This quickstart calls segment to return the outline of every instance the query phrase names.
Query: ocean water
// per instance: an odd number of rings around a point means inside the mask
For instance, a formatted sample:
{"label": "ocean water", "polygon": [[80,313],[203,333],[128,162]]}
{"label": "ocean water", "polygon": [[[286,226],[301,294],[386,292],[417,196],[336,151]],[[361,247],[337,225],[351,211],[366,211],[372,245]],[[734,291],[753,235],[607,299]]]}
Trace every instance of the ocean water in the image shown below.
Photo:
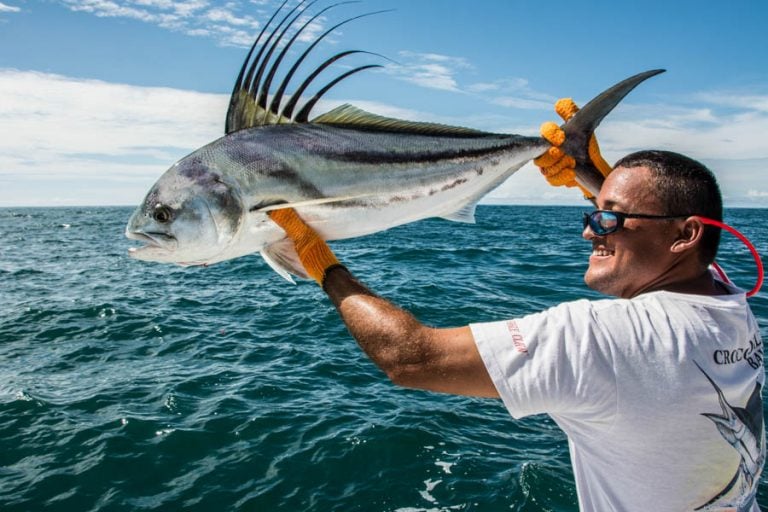
{"label": "ocean water", "polygon": [[[577,511],[566,438],[545,415],[514,421],[499,401],[456,397],[396,388],[367,360],[344,329],[330,303],[314,283],[287,284],[254,255],[205,268],[184,268],[129,260],[123,231],[131,208],[0,208],[0,510],[7,511],[188,511]],[[432,219],[363,238],[332,244],[341,260],[370,287],[431,324],[445,327],[517,316],[580,297],[598,297],[581,283],[590,246],[580,238],[580,207],[481,207],[474,226]],[[750,254],[735,238],[725,234],[719,261],[736,283],[750,289],[757,273]],[[766,210],[729,209],[725,218],[751,238],[763,255],[768,254]],[[768,289],[750,300],[764,339],[768,339]],[[762,476],[759,499],[768,507],[768,476]]]}

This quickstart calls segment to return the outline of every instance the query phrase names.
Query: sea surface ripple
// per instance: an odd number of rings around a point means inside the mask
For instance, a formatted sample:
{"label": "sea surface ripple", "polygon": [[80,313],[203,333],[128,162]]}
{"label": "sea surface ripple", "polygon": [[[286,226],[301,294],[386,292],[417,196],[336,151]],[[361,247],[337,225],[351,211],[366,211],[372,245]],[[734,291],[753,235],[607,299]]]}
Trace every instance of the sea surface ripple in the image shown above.
{"label": "sea surface ripple", "polygon": [[[565,436],[545,415],[514,422],[499,401],[457,397],[395,388],[361,353],[318,286],[304,281],[293,287],[275,274],[255,255],[201,269],[131,261],[123,231],[131,208],[0,208],[0,511],[123,511],[178,510],[201,511],[576,511],[577,507]],[[510,318],[582,297],[598,297],[581,282],[590,246],[581,237],[579,207],[479,207],[476,226],[431,219],[364,238],[332,244],[338,255],[367,285],[434,326],[448,326]],[[757,273],[750,254],[737,240],[725,235],[719,261],[736,283],[750,289]],[[768,254],[765,210],[733,209],[725,217],[754,241],[763,255]],[[763,292],[751,300],[764,339],[768,339],[768,296]],[[768,479],[761,479],[759,499],[768,506]]]}

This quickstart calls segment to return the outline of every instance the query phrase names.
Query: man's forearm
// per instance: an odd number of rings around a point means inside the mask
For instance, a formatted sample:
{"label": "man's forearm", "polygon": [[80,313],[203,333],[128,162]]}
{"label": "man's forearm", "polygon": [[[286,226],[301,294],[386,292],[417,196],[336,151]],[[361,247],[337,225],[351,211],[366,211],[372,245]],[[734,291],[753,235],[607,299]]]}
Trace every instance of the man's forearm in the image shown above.
{"label": "man's forearm", "polygon": [[414,316],[375,294],[362,284],[344,267],[330,269],[324,281],[324,289],[339,312],[349,331],[365,352],[394,382],[398,383],[403,373],[407,373],[408,367],[423,365],[430,355],[426,338],[431,330],[419,322]]}
{"label": "man's forearm", "polygon": [[376,295],[355,279],[345,267],[336,267],[328,270],[324,283],[324,289],[331,299],[350,332],[364,351],[388,376],[394,383],[403,386],[457,394],[491,397],[499,396],[481,360],[469,327],[437,329],[423,325],[413,315]]}

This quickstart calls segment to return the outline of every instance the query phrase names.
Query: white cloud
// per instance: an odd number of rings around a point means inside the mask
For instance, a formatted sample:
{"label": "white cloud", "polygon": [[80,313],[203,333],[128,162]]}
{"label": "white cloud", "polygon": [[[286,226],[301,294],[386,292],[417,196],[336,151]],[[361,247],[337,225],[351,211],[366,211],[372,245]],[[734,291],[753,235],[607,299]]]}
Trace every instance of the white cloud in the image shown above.
{"label": "white cloud", "polygon": [[239,11],[249,8],[236,2],[229,2],[222,6],[212,4],[205,0],[58,0],[70,10],[89,13],[99,17],[114,17],[129,18],[156,25],[165,29],[199,37],[211,37],[224,45],[247,46],[251,44],[261,25],[257,18]]}
{"label": "white cloud", "polygon": [[0,13],[17,13],[21,11],[20,7],[5,4],[1,2],[0,3]]}
{"label": "white cloud", "polygon": [[693,155],[700,159],[754,159],[768,157],[768,148],[764,143],[764,134],[768,132],[768,112],[757,111],[719,112],[712,110],[702,119],[700,115],[700,107],[695,107],[689,111],[689,115],[685,115],[681,108],[671,109],[666,114],[657,108],[649,107],[645,116],[640,107],[635,107],[629,119],[624,112],[614,120],[609,117],[598,130],[600,140],[608,147],[612,147],[617,151],[626,153],[635,149],[653,147],[672,150]]}
{"label": "white cloud", "polygon": [[399,52],[400,62],[385,65],[385,72],[398,78],[427,88],[456,92],[461,92],[457,79],[457,74],[463,70],[470,69],[471,66],[466,59],[431,53],[419,53],[408,51]]}
{"label": "white cloud", "polygon": [[[256,16],[252,16],[253,4],[267,8],[271,6],[277,7],[281,3],[268,0],[263,1],[215,3],[205,0],[57,0],[72,11],[89,13],[99,17],[117,17],[134,19],[176,32],[180,32],[190,36],[214,38],[219,44],[232,46],[249,47],[262,27],[261,20],[267,20],[273,13],[268,11],[261,12]],[[302,32],[296,39],[301,42],[312,42],[326,30],[327,17],[317,16]],[[298,18],[294,25],[295,30],[304,25],[314,13],[307,12]],[[289,5],[283,12],[287,13],[293,7]],[[282,43],[292,36],[291,31]],[[333,33],[326,40],[332,42]],[[278,26],[273,22],[272,27]]]}
{"label": "white cloud", "polygon": [[490,102],[497,105],[509,108],[532,110],[544,110],[551,109],[554,101],[545,101],[521,97],[503,96],[495,97],[489,99]]}
{"label": "white cloud", "polygon": [[528,110],[544,110],[551,111],[554,103],[557,99],[556,97],[536,91],[530,88],[528,80],[516,77],[500,79],[490,83],[475,83],[467,87],[468,91],[476,94],[491,104],[509,108]]}
{"label": "white cloud", "polygon": [[[0,205],[29,204],[136,204],[161,173],[184,155],[222,135],[228,96],[171,89],[132,86],[34,72],[0,69],[0,159]],[[725,195],[732,204],[768,205],[768,192],[761,186],[768,163],[768,149],[762,140],[768,131],[768,114],[759,109],[743,111],[730,106],[725,114],[714,104],[686,106],[626,104],[599,127],[598,136],[606,159],[611,163],[628,152],[643,148],[664,148],[685,153],[703,161],[717,172]],[[494,202],[584,204],[578,191],[573,189],[551,188],[530,163],[488,197]],[[378,103],[353,101],[358,107],[390,117],[481,127],[491,124],[476,113],[466,118],[447,117]],[[537,126],[533,126],[501,131],[535,135]],[[345,100],[321,102],[315,113],[332,108]],[[497,125],[502,118],[497,111],[488,117]],[[752,101],[747,106],[761,103]]]}
{"label": "white cloud", "polygon": [[66,5],[73,11],[88,12],[100,17],[124,17],[136,19],[147,22],[157,21],[159,17],[150,13],[148,10],[135,8],[119,4],[119,3],[106,0],[84,0],[80,1],[70,0],[64,0]]}
{"label": "white cloud", "polygon": [[701,93],[694,95],[694,100],[720,106],[733,107],[741,109],[752,110],[768,113],[768,94],[760,94],[733,92],[718,92],[714,93]]}
{"label": "white cloud", "polygon": [[161,88],[137,87],[91,80],[79,80],[56,75],[0,69],[0,133],[0,182],[0,204],[13,204],[20,200],[18,187],[27,184],[27,193],[40,196],[24,197],[28,204],[49,196],[43,190],[57,182],[57,195],[62,193],[62,187],[71,189],[72,195],[77,197],[77,190],[113,184],[110,195],[101,198],[100,204],[133,203],[140,199],[138,190],[147,188],[170,164],[190,151],[222,135],[228,98],[224,96]]}
{"label": "white cloud", "polygon": [[464,74],[475,69],[466,58],[430,53],[419,53],[408,51],[399,52],[400,62],[385,66],[385,72],[402,80],[427,88],[472,95],[489,104],[508,108],[528,110],[552,110],[552,106],[557,98],[531,89],[527,80],[522,78],[507,78],[489,82],[465,83],[461,80]]}
{"label": "white cloud", "polygon": [[[321,15],[309,23],[298,36],[297,41],[305,43],[312,43],[327,30],[327,18]],[[297,27],[303,27],[313,17],[304,13],[297,22]],[[332,41],[333,34],[329,34],[325,40],[328,41]]]}

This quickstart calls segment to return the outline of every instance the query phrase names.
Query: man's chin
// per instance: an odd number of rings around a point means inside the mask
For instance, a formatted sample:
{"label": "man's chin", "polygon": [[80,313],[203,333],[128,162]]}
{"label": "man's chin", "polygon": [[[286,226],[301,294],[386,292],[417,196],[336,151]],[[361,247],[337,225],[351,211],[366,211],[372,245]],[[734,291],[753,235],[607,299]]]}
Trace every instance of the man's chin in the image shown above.
{"label": "man's chin", "polygon": [[619,294],[613,285],[613,281],[606,276],[597,275],[588,269],[584,277],[584,281],[588,288],[600,293],[611,296],[621,296]]}

